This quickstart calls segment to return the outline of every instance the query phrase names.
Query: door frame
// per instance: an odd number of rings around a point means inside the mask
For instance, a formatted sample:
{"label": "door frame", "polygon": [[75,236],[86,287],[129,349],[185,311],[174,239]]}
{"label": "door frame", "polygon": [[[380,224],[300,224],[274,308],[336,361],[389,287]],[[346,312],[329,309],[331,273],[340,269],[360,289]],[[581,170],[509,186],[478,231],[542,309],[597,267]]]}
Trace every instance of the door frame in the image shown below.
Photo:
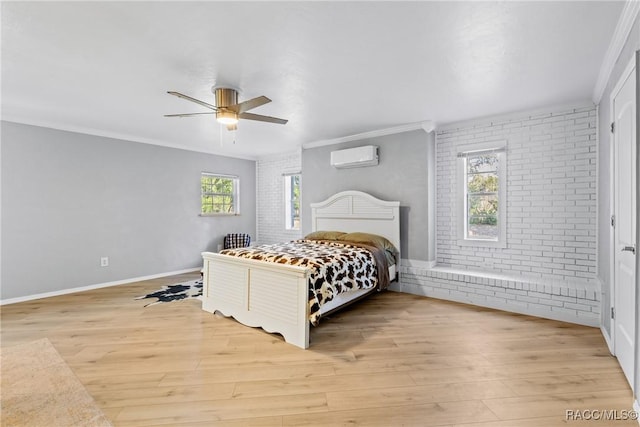
{"label": "door frame", "polygon": [[[623,72],[620,76],[610,95],[609,115],[612,122],[614,121],[614,99],[616,95],[621,89],[626,80],[634,73],[637,84],[638,76],[638,72],[636,54],[634,54]],[[609,226],[609,246],[611,255],[609,261],[610,275],[610,308],[615,308],[616,293],[615,279],[615,227]],[[615,133],[610,133],[610,196],[609,219],[615,212],[615,148],[614,143]],[[610,341],[610,352],[615,356],[616,324],[616,318],[611,318],[609,335]],[[634,343],[634,354],[638,353],[638,332],[636,329]],[[636,84],[636,111],[638,111],[638,100],[637,94],[639,89]],[[636,168],[636,177],[632,177],[636,182],[636,188],[639,174],[638,168]],[[635,309],[635,318],[638,319],[638,308],[636,304]],[[634,378],[637,374],[638,366],[634,366]],[[638,268],[636,268],[636,283],[638,280]],[[636,130],[639,125],[637,117],[636,119]],[[638,232],[638,225],[636,222],[636,235]],[[636,132],[636,140],[640,136]],[[611,316],[610,312],[604,314]],[[636,258],[636,267],[637,265],[637,256]]]}
{"label": "door frame", "polygon": [[[635,401],[634,399],[633,407],[636,412],[640,414],[640,325],[640,296],[640,256],[636,254],[636,290],[635,317],[636,321],[635,342],[635,360],[634,373],[635,383],[633,388]],[[636,215],[640,210],[640,120],[638,110],[638,104],[640,104],[640,50],[636,50],[634,57],[636,64],[636,124]],[[640,242],[640,228],[636,223],[636,247]],[[637,421],[640,425],[640,420]]]}

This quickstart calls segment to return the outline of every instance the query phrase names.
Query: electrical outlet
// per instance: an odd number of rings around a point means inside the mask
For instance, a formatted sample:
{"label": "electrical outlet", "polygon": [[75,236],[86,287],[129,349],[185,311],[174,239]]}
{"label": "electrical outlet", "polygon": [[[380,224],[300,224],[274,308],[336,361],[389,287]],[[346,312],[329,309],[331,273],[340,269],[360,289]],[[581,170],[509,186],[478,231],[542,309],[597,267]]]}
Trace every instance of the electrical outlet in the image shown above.
{"label": "electrical outlet", "polygon": [[100,262],[101,267],[105,267],[109,266],[109,258],[107,257],[101,257]]}

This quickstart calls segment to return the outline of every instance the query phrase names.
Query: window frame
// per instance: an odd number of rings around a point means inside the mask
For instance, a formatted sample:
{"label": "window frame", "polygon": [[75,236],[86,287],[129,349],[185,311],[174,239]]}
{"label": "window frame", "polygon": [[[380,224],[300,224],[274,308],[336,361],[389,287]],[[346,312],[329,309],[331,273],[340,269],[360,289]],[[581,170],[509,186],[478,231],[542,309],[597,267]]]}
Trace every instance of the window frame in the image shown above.
{"label": "window frame", "polygon": [[[301,193],[302,177],[300,172],[295,172],[291,173],[283,173],[284,214],[285,230],[290,231],[299,231],[301,228]],[[293,204],[297,201],[293,197],[293,185],[292,178],[296,176],[298,177],[298,226],[296,227],[293,213],[295,209]]]}
{"label": "window frame", "polygon": [[[457,173],[457,228],[457,245],[462,246],[492,247],[501,248],[506,248],[507,244],[507,172],[507,146],[506,141],[494,141],[478,144],[459,146],[456,159]],[[468,213],[467,204],[468,188],[467,159],[475,155],[490,154],[496,154],[498,161],[498,189],[497,193],[498,201],[498,235],[496,239],[476,238],[469,237],[467,233],[468,228]]]}
{"label": "window frame", "polygon": [[[208,172],[201,172],[200,186],[201,190],[200,208],[200,216],[235,216],[240,215],[240,205],[239,201],[240,197],[240,188],[239,176]],[[231,196],[232,200],[230,205],[233,209],[233,212],[204,212],[205,205],[204,198],[207,195],[222,195]],[[210,193],[203,190],[203,178],[208,177],[226,179],[232,181],[232,193]]]}

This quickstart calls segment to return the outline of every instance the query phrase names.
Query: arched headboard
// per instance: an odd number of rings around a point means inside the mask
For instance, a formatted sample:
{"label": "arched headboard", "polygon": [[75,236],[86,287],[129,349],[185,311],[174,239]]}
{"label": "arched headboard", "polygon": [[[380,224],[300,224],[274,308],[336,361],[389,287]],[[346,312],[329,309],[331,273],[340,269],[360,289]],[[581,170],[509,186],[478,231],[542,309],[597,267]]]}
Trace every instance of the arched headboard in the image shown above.
{"label": "arched headboard", "polygon": [[363,232],[377,234],[387,238],[400,252],[400,228],[399,201],[383,201],[365,192],[349,190],[338,193],[321,202],[311,203],[312,217],[312,231],[325,230],[333,230],[349,232]]}

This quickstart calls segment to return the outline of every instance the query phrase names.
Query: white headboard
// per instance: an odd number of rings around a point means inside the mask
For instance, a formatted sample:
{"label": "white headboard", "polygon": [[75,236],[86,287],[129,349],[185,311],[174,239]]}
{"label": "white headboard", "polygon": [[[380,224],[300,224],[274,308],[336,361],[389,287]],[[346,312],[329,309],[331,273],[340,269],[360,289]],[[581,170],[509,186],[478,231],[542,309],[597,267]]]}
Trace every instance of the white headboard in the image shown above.
{"label": "white headboard", "polygon": [[371,195],[360,191],[345,191],[336,194],[321,202],[311,204],[312,216],[312,231],[326,230],[352,232],[363,232],[377,234],[387,238],[400,252],[400,234],[399,201],[385,201],[378,199]]}

